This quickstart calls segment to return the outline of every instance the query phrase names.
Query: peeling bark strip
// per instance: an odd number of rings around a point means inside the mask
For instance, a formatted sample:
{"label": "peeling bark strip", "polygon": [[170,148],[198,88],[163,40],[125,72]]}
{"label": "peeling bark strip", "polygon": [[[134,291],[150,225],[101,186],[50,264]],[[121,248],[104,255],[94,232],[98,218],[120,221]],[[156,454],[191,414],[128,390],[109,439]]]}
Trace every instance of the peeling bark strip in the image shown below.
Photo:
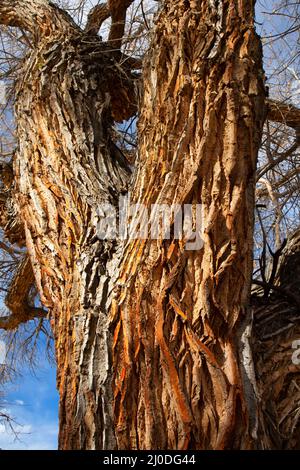
{"label": "peeling bark strip", "polygon": [[139,124],[140,144],[140,163],[132,193],[135,202],[143,204],[164,203],[170,204],[201,203],[204,207],[204,249],[197,252],[187,252],[178,241],[134,241],[126,247],[121,267],[120,292],[111,312],[111,327],[113,332],[114,400],[115,428],[118,448],[127,449],[137,448],[218,449],[251,447],[257,426],[252,371],[244,333],[250,320],[244,317],[249,295],[252,265],[253,211],[256,160],[265,113],[261,45],[253,26],[253,1],[164,1],[144,70],[144,100]]}
{"label": "peeling bark strip", "polygon": [[[27,246],[41,298],[54,320],[60,401],[60,424],[59,447],[63,449],[161,449],[248,448],[252,446],[256,423],[249,383],[249,359],[246,344],[247,321],[245,310],[249,297],[252,262],[252,241],[256,160],[265,112],[261,46],[253,26],[254,2],[243,0],[164,1],[144,70],[144,99],[139,127],[140,141],[140,161],[132,191],[135,200],[149,207],[153,203],[175,204],[200,203],[204,205],[204,248],[197,252],[186,252],[184,242],[140,240],[121,246],[96,240],[97,206],[102,203],[115,204],[119,194],[127,189],[130,174],[125,161],[113,142],[110,131],[113,120],[128,119],[135,111],[134,78],[126,61],[120,66],[109,44],[102,43],[94,34],[102,19],[85,32],[80,31],[66,14],[45,0],[11,1],[0,1],[0,23],[27,28],[35,37],[35,49],[24,64],[24,76],[18,83],[16,101],[19,144],[14,163],[16,197],[25,229]],[[111,1],[107,3],[112,19],[111,42],[119,49],[124,17],[129,2]]]}
{"label": "peeling bark strip", "polygon": [[26,234],[26,242],[41,300],[51,314],[56,342],[57,382],[60,395],[60,448],[114,448],[113,427],[109,410],[110,390],[106,391],[106,384],[109,380],[109,334],[107,330],[106,303],[109,303],[109,281],[116,269],[108,264],[116,247],[100,242],[95,236],[99,217],[96,211],[101,203],[116,204],[119,193],[126,191],[130,172],[124,158],[112,141],[111,126],[114,120],[121,121],[128,118],[136,112],[134,85],[135,78],[125,64],[121,67],[112,54],[110,46],[101,42],[98,37],[82,32],[65,13],[44,0],[30,1],[5,1],[0,3],[0,22],[14,26],[23,26],[35,35],[35,48],[24,64],[24,73],[16,87],[16,116],[18,127],[19,146],[14,158],[15,193]]}

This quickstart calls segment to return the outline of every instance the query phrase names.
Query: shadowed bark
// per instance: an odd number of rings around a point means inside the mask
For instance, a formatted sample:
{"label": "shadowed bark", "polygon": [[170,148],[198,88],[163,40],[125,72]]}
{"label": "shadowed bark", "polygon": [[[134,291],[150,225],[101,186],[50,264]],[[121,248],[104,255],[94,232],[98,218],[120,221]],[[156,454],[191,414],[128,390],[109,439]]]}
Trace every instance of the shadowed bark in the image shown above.
{"label": "shadowed bark", "polygon": [[219,4],[219,10],[208,2],[194,2],[192,7],[182,0],[174,3],[167,2],[158,19],[154,37],[144,69],[144,100],[139,124],[140,142],[139,149],[141,162],[132,191],[133,202],[149,205],[156,203],[180,204],[199,203],[203,205],[204,247],[198,251],[187,251],[184,244],[175,240],[160,241],[137,240],[126,247],[121,266],[119,295],[111,311],[114,336],[113,355],[115,392],[114,405],[117,443],[120,448],[154,448],[201,449],[250,448],[256,432],[255,394],[251,384],[254,377],[243,356],[245,338],[243,334],[249,320],[247,311],[252,267],[252,241],[255,167],[264,116],[264,94],[260,44],[250,19],[253,15],[252,6],[247,2]]}

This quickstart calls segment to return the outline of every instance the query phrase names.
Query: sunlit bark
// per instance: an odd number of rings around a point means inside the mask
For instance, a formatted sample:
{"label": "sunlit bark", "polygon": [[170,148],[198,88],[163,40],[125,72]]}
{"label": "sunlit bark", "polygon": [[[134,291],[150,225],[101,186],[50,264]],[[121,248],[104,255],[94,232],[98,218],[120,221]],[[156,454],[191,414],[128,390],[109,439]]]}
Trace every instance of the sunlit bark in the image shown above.
{"label": "sunlit bark", "polygon": [[248,349],[246,327],[250,319],[247,312],[252,265],[253,211],[256,160],[264,117],[264,93],[260,42],[253,29],[253,2],[219,2],[218,8],[210,2],[178,2],[167,2],[158,19],[154,37],[144,70],[145,93],[139,127],[140,136],[139,149],[141,161],[132,192],[133,202],[143,203],[148,207],[155,203],[181,204],[198,203],[203,205],[204,247],[197,251],[186,251],[184,244],[177,241],[137,241],[127,246],[121,267],[119,296],[112,309],[114,384],[114,409],[117,443],[119,448],[207,448],[218,449],[251,447],[256,435],[256,413],[254,376]]}
{"label": "sunlit bark", "polygon": [[254,317],[253,339],[254,355],[257,377],[258,393],[260,405],[258,444],[261,449],[300,449],[299,432],[300,428],[299,411],[300,387],[299,365],[300,359],[300,334],[299,319],[300,297],[300,233],[298,229],[290,238],[280,257],[278,272],[274,280],[274,286],[268,298],[253,296],[252,300]]}

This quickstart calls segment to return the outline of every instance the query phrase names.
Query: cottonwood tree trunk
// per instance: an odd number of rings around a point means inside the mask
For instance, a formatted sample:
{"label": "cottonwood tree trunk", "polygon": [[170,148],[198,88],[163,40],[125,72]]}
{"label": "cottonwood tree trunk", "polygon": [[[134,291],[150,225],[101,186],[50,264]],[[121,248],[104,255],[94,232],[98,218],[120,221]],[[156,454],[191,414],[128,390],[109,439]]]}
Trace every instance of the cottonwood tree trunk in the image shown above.
{"label": "cottonwood tree trunk", "polygon": [[[256,445],[257,414],[254,377],[248,340],[250,319],[248,309],[251,277],[255,173],[256,161],[265,114],[261,43],[254,29],[254,1],[163,1],[143,71],[144,96],[140,105],[138,168],[131,180],[129,166],[112,140],[112,122],[126,120],[136,112],[135,76],[130,69],[130,64],[90,31],[81,31],[66,14],[45,0],[11,1],[5,0],[0,3],[0,23],[29,29],[34,39],[34,49],[24,63],[24,72],[17,85],[16,106],[19,146],[14,159],[15,196],[26,233],[26,243],[42,302],[49,310],[54,330],[57,364],[57,381],[60,397],[60,424],[59,445],[60,449],[207,449],[250,448]],[[97,238],[97,225],[102,218],[98,208],[105,203],[117,206],[118,198],[130,188],[133,203],[143,203],[148,209],[153,204],[203,204],[203,248],[195,251],[186,250],[186,240],[164,240],[102,241]],[[113,19],[125,17],[116,13],[118,8],[127,8],[130,2],[111,1],[106,6]],[[113,27],[110,38],[117,47],[120,29]]]}
{"label": "cottonwood tree trunk", "polygon": [[144,70],[145,91],[139,126],[140,136],[139,146],[140,164],[132,191],[134,202],[180,204],[196,202],[203,205],[204,248],[198,251],[188,251],[177,241],[137,241],[127,247],[120,269],[121,290],[113,312],[114,343],[113,354],[115,393],[114,405],[118,446],[125,448],[249,448],[256,429],[255,404],[251,367],[243,353],[248,348],[241,336],[246,321],[252,265],[253,207],[254,173],[264,114],[264,96],[260,43],[253,29],[253,2],[180,2],[167,2],[158,19],[154,37]]}

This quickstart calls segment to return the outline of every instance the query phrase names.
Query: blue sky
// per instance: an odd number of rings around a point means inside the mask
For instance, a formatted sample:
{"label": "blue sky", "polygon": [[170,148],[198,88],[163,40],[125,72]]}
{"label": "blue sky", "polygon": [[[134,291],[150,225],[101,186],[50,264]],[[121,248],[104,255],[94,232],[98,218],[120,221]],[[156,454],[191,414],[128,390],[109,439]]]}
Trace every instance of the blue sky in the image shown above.
{"label": "blue sky", "polygon": [[36,370],[35,374],[27,368],[22,369],[22,376],[12,384],[9,384],[4,403],[5,409],[18,422],[13,426],[18,433],[18,440],[8,428],[0,423],[0,448],[6,450],[11,450],[15,449],[20,450],[46,450],[57,449],[58,417],[58,396],[55,384],[55,368],[48,363],[45,359]]}

